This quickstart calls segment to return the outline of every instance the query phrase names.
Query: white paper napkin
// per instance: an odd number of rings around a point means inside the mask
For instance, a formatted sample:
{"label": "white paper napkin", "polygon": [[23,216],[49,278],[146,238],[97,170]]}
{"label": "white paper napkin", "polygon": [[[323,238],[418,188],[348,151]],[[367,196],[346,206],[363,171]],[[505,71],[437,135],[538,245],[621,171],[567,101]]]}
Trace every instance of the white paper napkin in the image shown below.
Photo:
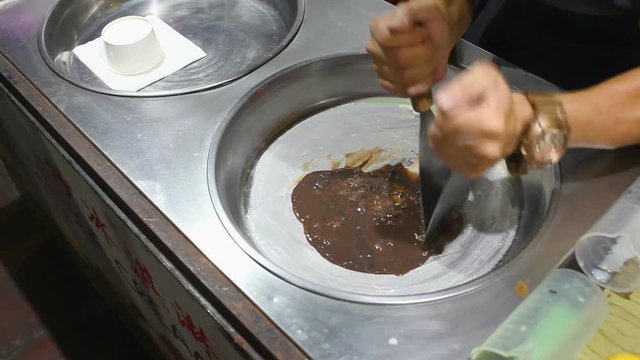
{"label": "white paper napkin", "polygon": [[202,49],[180,34],[160,19],[154,16],[146,16],[147,20],[151,23],[156,33],[157,38],[165,54],[163,61],[158,66],[144,73],[133,75],[123,75],[113,72],[109,66],[101,37],[76,47],[72,52],[110,88],[123,91],[137,91],[165,77],[206,56],[206,54]]}

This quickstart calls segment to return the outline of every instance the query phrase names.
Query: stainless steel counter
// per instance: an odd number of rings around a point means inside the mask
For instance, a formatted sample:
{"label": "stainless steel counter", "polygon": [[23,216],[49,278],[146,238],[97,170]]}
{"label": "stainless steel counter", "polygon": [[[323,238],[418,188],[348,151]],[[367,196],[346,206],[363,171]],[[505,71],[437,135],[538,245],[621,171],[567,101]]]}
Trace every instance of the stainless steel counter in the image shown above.
{"label": "stainless steel counter", "polygon": [[[368,36],[368,23],[375,15],[392,8],[381,0],[307,0],[304,20],[299,32],[288,47],[272,60],[243,78],[217,89],[170,97],[135,98],[104,95],[81,89],[60,78],[48,68],[38,51],[37,39],[52,1],[0,0],[0,51],[12,60],[36,86],[100,148],[108,157],[189,239],[306,352],[314,358],[342,359],[399,358],[458,359],[466,357],[470,350],[484,340],[521,300],[514,291],[515,283],[521,280],[533,287],[569,254],[575,241],[613,202],[640,173],[640,149],[632,148],[619,151],[573,151],[561,162],[562,186],[556,193],[556,200],[541,229],[527,249],[526,256],[521,254],[493,274],[491,283],[483,287],[467,289],[465,293],[446,300],[438,300],[410,305],[370,305],[340,301],[303,290],[280,279],[257,264],[236,245],[220,222],[210,199],[207,181],[207,158],[212,140],[233,105],[256,84],[286,67],[312,58],[351,51],[361,51]],[[515,86],[544,89],[550,85],[507,66],[505,70]],[[463,66],[489,54],[469,44],[460,42],[458,63]],[[202,276],[202,282],[213,288],[217,285]]]}

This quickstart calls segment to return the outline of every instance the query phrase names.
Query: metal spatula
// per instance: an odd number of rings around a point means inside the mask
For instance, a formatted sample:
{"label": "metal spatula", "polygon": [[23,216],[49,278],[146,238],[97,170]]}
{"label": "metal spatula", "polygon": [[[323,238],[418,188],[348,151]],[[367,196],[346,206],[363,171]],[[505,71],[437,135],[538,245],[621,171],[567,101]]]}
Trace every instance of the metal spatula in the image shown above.
{"label": "metal spatula", "polygon": [[419,147],[419,172],[423,212],[426,229],[425,244],[428,244],[429,240],[436,236],[449,215],[454,209],[462,207],[466,201],[470,190],[475,181],[452,171],[433,153],[428,140],[428,130],[435,117],[431,107],[433,103],[432,94],[428,93],[420,96],[415,96],[411,98],[413,109],[420,114]]}

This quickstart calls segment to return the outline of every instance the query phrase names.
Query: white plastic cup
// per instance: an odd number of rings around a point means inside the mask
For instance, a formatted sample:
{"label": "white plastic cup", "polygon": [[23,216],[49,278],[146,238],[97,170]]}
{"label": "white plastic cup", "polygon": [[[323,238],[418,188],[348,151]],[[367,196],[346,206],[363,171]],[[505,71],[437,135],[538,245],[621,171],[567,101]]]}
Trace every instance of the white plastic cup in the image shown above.
{"label": "white plastic cup", "polygon": [[630,292],[640,288],[640,178],[632,184],[596,224],[581,237],[576,244],[575,251],[576,260],[584,273],[601,286],[615,292]]}
{"label": "white plastic cup", "polygon": [[164,59],[164,53],[157,38],[152,25],[146,18],[139,16],[126,16],[114,20],[109,23],[103,28],[101,37],[104,44],[107,60],[109,65],[114,72],[125,75],[133,75],[145,72],[157,66]]}
{"label": "white plastic cup", "polygon": [[640,288],[640,233],[634,237],[623,235],[614,235],[598,233],[589,233],[579,239],[575,248],[576,258],[583,272],[599,285],[612,291],[623,293],[631,292]]}
{"label": "white plastic cup", "polygon": [[608,303],[600,288],[581,273],[570,269],[556,269],[545,278],[483,344],[473,350],[471,360],[539,360],[576,359],[578,355],[604,321],[608,313]]}

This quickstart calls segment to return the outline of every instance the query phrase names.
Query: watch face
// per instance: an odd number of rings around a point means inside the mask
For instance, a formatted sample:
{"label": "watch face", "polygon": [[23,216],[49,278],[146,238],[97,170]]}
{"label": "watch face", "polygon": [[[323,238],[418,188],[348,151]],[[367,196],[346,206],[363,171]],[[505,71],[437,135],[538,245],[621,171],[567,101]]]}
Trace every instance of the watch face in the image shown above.
{"label": "watch face", "polygon": [[549,96],[529,96],[528,99],[534,112],[534,119],[526,131],[521,141],[520,150],[529,167],[533,168],[547,166],[557,163],[565,153],[568,143],[568,139],[570,130],[566,121],[566,116],[562,103]]}
{"label": "watch face", "polygon": [[566,147],[566,137],[564,132],[558,129],[546,129],[539,133],[536,140],[532,145],[532,153],[531,155],[535,164],[544,165],[551,165],[557,163],[565,153]]}

